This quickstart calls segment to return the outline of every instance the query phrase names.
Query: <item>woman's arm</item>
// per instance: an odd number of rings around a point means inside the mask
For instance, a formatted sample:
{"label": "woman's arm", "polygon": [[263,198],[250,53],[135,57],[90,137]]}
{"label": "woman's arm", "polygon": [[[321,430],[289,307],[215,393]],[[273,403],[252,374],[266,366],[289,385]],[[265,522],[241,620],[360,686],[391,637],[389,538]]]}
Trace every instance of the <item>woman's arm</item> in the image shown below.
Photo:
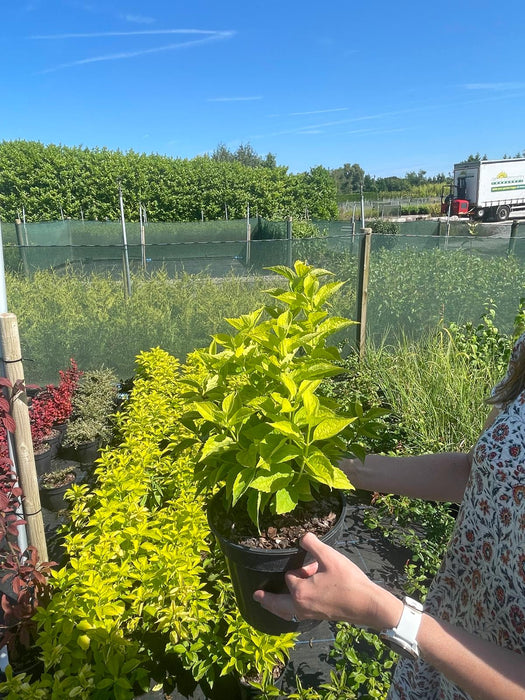
{"label": "woman's arm", "polygon": [[[471,453],[458,453],[454,452],[405,457],[392,457],[372,454],[368,455],[363,462],[355,458],[351,459],[347,458],[340,461],[339,466],[345,473],[356,488],[383,493],[390,493],[428,500],[450,502],[461,502],[471,467]],[[500,410],[493,407],[485,423],[484,429],[493,423]]]}
{"label": "woman's arm", "polygon": [[341,460],[338,465],[345,473],[356,488],[383,493],[389,493],[434,501],[461,502],[470,471],[472,457],[466,453],[442,453],[410,457],[392,457],[373,454],[367,455],[363,463],[355,458]]}
{"label": "woman's arm", "polygon": [[[374,583],[350,560],[309,533],[303,537],[300,545],[314,556],[315,561],[298,570],[287,573],[285,578],[290,594],[274,594],[257,590],[253,597],[265,608],[285,619],[325,619],[349,622],[378,632],[397,626],[403,610],[403,603],[391,593]],[[436,619],[425,613],[418,631],[417,640],[421,657],[476,700],[525,700],[525,664],[521,655],[485,641],[459,628]]]}

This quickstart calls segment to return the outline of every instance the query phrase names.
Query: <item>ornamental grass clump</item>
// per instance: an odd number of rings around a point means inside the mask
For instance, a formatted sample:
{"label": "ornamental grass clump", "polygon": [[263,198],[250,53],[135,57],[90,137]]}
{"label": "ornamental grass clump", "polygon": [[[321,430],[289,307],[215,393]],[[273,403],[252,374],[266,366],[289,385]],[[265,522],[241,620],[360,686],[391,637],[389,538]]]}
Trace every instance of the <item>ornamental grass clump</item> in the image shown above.
{"label": "ornamental grass clump", "polygon": [[326,344],[328,336],[353,324],[352,320],[330,315],[327,303],[345,283],[340,281],[322,282],[331,273],[297,261],[293,269],[279,265],[269,269],[286,280],[286,286],[267,290],[275,303],[236,318],[226,319],[236,333],[215,335],[209,348],[196,351],[189,358],[185,397],[189,407],[181,421],[193,435],[180,443],[181,449],[193,443],[198,445],[195,476],[200,490],[212,489],[217,485],[224,485],[223,509],[229,513],[238,503],[246,508],[251,521],[258,527],[262,512],[279,515],[293,511],[299,503],[314,500],[325,489],[351,489],[353,485],[335,464],[347,449],[358,455],[364,454],[359,439],[364,432],[373,432],[376,418],[384,412],[380,409],[372,409],[366,414],[357,400],[346,414],[339,413],[335,402],[316,393],[322,381],[343,371],[336,363],[341,359],[337,348]]}

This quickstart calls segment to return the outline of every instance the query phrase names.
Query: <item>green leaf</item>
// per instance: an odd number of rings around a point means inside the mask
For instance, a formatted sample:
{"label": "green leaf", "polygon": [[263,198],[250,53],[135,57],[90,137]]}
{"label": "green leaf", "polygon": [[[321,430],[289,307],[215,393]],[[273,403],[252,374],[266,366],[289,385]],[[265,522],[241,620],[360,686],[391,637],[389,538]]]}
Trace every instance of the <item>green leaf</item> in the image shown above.
{"label": "green leaf", "polygon": [[290,467],[287,471],[282,469],[268,475],[261,475],[257,477],[251,482],[249,486],[254,489],[268,493],[274,492],[290,483],[290,482],[293,477],[293,471]]}
{"label": "green leaf", "polygon": [[223,412],[228,416],[229,416],[233,409],[235,405],[236,394],[235,392],[231,392],[223,399],[221,407]]}
{"label": "green leaf", "polygon": [[314,297],[313,301],[316,306],[321,306],[343,286],[347,283],[343,281],[344,282],[333,282],[324,284],[317,292]]}
{"label": "green leaf", "polygon": [[305,461],[306,471],[317,479],[316,480],[333,488],[342,489],[349,489],[353,488],[347,477],[338,467],[334,467],[328,458],[318,450],[314,454],[310,455]]}
{"label": "green leaf", "polygon": [[286,266],[282,265],[276,265],[278,266],[265,267],[264,269],[275,272],[275,273],[285,277],[291,281],[295,276],[295,275],[292,269]]}
{"label": "green leaf", "polygon": [[213,436],[208,439],[203,446],[201,452],[201,460],[205,459],[212,454],[223,452],[229,448],[234,441],[231,437],[227,436],[220,436],[216,435],[218,436]]}
{"label": "green leaf", "polygon": [[317,417],[319,413],[320,403],[318,398],[314,395],[312,391],[305,391],[302,397],[305,410],[309,418],[313,418]]}
{"label": "green leaf", "polygon": [[298,499],[293,497],[293,491],[288,489],[281,489],[276,492],[275,500],[276,508],[276,513],[281,514],[289,512],[293,510],[297,505]]}
{"label": "green leaf", "polygon": [[301,452],[297,446],[290,444],[284,444],[273,452],[271,453],[270,458],[272,462],[277,464],[284,462],[290,462],[300,456]]}
{"label": "green leaf", "polygon": [[281,380],[290,394],[290,398],[294,398],[297,392],[297,385],[294,381],[288,374],[282,373],[281,376]]}
{"label": "green leaf", "polygon": [[259,531],[259,515],[262,496],[261,492],[252,490],[248,496],[247,507],[247,511],[250,518]]}
{"label": "green leaf", "polygon": [[222,424],[221,414],[213,403],[209,402],[195,402],[190,408],[198,412],[201,416],[203,418],[212,422],[216,422]]}
{"label": "green leaf", "polygon": [[348,419],[346,418],[328,418],[319,423],[314,430],[313,435],[313,440],[325,440],[333,437],[342,431],[346,427],[356,419],[352,418]]}
{"label": "green leaf", "polygon": [[270,424],[274,429],[281,433],[285,435],[299,439],[303,436],[290,421],[277,421]]}

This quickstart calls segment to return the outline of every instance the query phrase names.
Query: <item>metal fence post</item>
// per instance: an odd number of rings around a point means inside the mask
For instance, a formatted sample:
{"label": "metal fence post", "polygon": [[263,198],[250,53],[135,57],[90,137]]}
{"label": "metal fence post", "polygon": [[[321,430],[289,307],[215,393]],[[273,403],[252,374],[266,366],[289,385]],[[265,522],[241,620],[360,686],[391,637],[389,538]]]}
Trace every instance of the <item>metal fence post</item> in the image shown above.
{"label": "metal fence post", "polygon": [[121,219],[123,246],[122,256],[123,258],[123,269],[125,284],[125,294],[126,298],[131,297],[131,277],[129,263],[128,246],[127,241],[126,226],[124,212],[124,206],[121,186],[119,184],[119,195]]}
{"label": "metal fence post", "polygon": [[289,268],[293,267],[293,237],[292,218],[290,215],[287,219],[286,235],[287,239],[287,264]]}
{"label": "metal fence post", "polygon": [[252,235],[250,219],[250,209],[248,203],[246,213],[246,249],[245,264],[248,269],[251,264],[251,241]]}
{"label": "metal fence post", "polygon": [[21,221],[18,217],[15,221],[15,227],[18,245],[20,254],[22,261],[24,270],[24,274],[29,278],[31,277],[30,270],[27,258],[27,254],[26,249],[27,246],[24,234],[24,229]]}
{"label": "metal fence post", "polygon": [[360,360],[364,360],[366,335],[366,324],[368,293],[368,289],[372,228],[361,228],[362,238],[360,244],[357,299],[357,346]]}
{"label": "metal fence post", "polygon": [[511,228],[507,254],[510,255],[514,253],[516,236],[518,232],[519,227],[519,223],[516,219],[512,223]]}

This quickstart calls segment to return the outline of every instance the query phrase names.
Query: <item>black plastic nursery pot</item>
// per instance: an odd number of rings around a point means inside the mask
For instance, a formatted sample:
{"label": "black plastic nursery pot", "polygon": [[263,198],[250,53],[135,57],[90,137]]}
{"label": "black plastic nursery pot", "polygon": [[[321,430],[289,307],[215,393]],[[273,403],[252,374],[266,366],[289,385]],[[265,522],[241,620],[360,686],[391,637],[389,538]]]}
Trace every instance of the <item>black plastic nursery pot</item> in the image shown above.
{"label": "black plastic nursery pot", "polygon": [[68,508],[70,503],[63,498],[66,492],[76,481],[76,475],[75,479],[66,485],[49,488],[47,488],[40,486],[40,498],[43,506],[50,511],[57,512]]}
{"label": "black plastic nursery pot", "polygon": [[52,465],[53,453],[51,447],[48,446],[44,451],[40,452],[34,453],[34,458],[37,475],[40,476],[50,471],[51,471]]}
{"label": "black plastic nursery pot", "polygon": [[[211,530],[216,538],[225,557],[232,582],[238,607],[243,618],[256,629],[267,634],[276,635],[293,632],[299,633],[309,631],[321,623],[317,620],[306,620],[295,622],[284,620],[266,610],[258,603],[253,600],[253,593],[257,590],[263,590],[275,593],[284,593],[288,591],[285,580],[285,573],[290,570],[297,569],[313,560],[311,556],[300,547],[284,549],[268,549],[254,548],[232,542],[218,531],[217,524],[220,520],[222,510],[219,506],[222,495],[220,491],[211,500],[208,507],[208,522]],[[320,539],[326,544],[334,547],[343,532],[346,510],[346,503],[342,493],[338,493],[340,504],[340,511],[333,527]]]}
{"label": "black plastic nursery pot", "polygon": [[92,464],[98,458],[99,454],[100,440],[90,441],[76,446],[68,445],[62,445],[59,449],[59,456],[64,459],[69,459],[84,464]]}

